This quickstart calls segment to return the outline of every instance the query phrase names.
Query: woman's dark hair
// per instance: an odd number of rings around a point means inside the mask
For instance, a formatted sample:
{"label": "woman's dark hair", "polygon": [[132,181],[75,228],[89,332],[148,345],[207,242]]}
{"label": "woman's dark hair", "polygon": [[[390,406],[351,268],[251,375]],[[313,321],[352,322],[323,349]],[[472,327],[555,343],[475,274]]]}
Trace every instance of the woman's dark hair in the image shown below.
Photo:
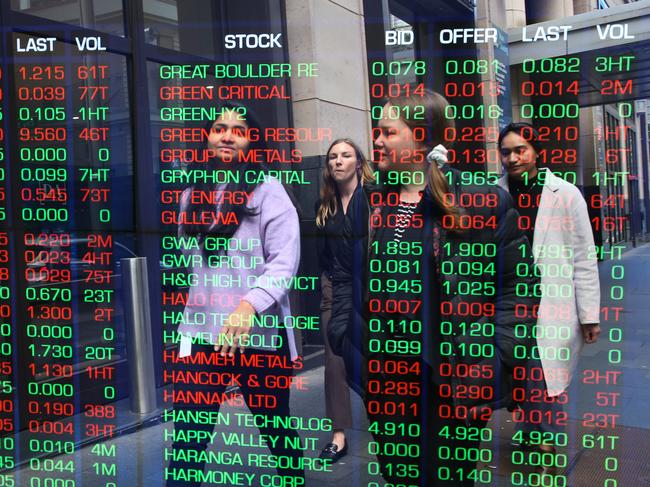
{"label": "woman's dark hair", "polygon": [[542,146],[540,142],[540,137],[539,133],[531,124],[524,122],[514,122],[509,124],[500,131],[498,139],[498,145],[501,149],[502,140],[510,133],[515,133],[527,141],[534,149],[539,154],[542,150]]}
{"label": "woman's dark hair", "polygon": [[[267,174],[268,169],[264,163],[234,161],[226,163],[213,156],[206,163],[193,163],[188,170],[192,171],[221,169],[238,173],[238,178],[227,183],[224,189],[224,193],[244,192],[250,196],[259,183],[261,173]],[[226,217],[230,214],[234,214],[234,218],[224,218],[214,224],[191,223],[184,226],[183,231],[189,235],[218,235],[224,237],[232,237],[244,217],[256,214],[258,209],[247,206],[248,202],[241,204],[233,203],[231,199],[226,198],[220,208],[220,213]],[[226,111],[232,111],[238,114],[248,127],[247,133],[250,143],[247,151],[258,151],[266,149],[263,133],[257,117],[251,109],[241,104],[228,101],[218,106],[216,110],[217,118],[206,123],[204,133],[211,131],[214,124],[222,115]],[[200,198],[201,203],[192,205],[185,211],[200,215],[204,212],[215,212],[215,205],[210,203],[209,198]],[[190,192],[209,192],[214,190],[214,183],[194,183],[190,188]],[[257,173],[252,182],[247,182],[245,175],[251,172]],[[189,221],[200,221],[200,218],[194,218]],[[227,222],[234,219],[235,223]],[[251,160],[257,160],[254,156]]]}

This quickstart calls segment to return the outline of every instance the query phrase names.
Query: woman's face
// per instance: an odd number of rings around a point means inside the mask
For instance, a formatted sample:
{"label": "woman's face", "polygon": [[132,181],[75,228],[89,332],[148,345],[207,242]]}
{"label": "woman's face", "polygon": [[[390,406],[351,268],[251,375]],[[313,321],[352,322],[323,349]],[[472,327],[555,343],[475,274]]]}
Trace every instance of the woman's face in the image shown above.
{"label": "woman's face", "polygon": [[[378,124],[379,135],[374,142],[376,148],[374,152],[375,156],[379,156],[378,164],[380,170],[384,171],[389,170],[410,170],[414,169],[413,164],[424,162],[425,150],[422,144],[414,139],[414,135],[412,130],[402,119],[388,116],[390,112],[390,102],[383,107],[383,115]],[[419,163],[417,167],[422,167]]]}
{"label": "woman's face", "polygon": [[250,145],[250,141],[247,136],[248,126],[242,115],[232,110],[225,109],[222,114],[214,123],[211,128],[207,143],[208,149],[214,151],[215,156],[227,162],[236,161],[241,153],[247,151]]}
{"label": "woman's face", "polygon": [[327,157],[330,173],[338,186],[346,185],[357,178],[357,166],[359,162],[354,149],[351,145],[345,142],[341,142],[331,147]]}
{"label": "woman's face", "polygon": [[502,140],[500,147],[501,158],[508,174],[512,178],[521,179],[525,173],[528,173],[528,177],[531,178],[537,174],[536,162],[538,154],[529,142],[524,138],[515,132],[509,132]]}

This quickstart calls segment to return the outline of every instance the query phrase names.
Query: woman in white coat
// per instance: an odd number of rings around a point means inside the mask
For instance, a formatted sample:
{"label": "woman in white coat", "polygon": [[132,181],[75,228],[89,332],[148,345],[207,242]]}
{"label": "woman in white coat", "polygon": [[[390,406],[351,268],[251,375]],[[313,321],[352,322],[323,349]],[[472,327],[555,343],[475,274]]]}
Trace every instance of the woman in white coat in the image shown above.
{"label": "woman in white coat", "polygon": [[[537,131],[528,123],[512,123],[501,131],[498,141],[500,153],[506,172],[498,184],[510,192],[520,213],[519,226],[528,233],[537,270],[541,278],[539,293],[541,299],[537,315],[536,338],[546,386],[547,401],[538,401],[540,409],[551,398],[557,398],[550,404],[557,404],[549,429],[556,430],[567,421],[560,405],[566,403],[566,392],[576,368],[583,343],[595,343],[600,333],[599,319],[600,291],[595,246],[586,203],[577,187],[556,176],[548,169],[536,167],[541,147]],[[547,445],[540,445],[542,449],[553,450],[553,444]],[[529,371],[534,381],[535,371]]]}

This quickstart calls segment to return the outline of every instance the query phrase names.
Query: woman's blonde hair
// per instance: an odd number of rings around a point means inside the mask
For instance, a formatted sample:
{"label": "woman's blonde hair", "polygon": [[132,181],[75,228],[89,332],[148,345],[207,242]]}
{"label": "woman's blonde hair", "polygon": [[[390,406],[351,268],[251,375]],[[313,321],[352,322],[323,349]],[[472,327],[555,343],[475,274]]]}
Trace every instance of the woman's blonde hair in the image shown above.
{"label": "woman's blonde hair", "polygon": [[[413,93],[409,95],[387,98],[386,103],[399,108],[399,117],[412,131],[424,134],[424,139],[419,141],[426,149],[428,154],[435,146],[442,145],[448,148],[451,144],[445,140],[445,134],[449,128],[454,129],[454,120],[446,117],[446,113],[449,103],[445,97],[440,94],[426,88],[422,95]],[[436,163],[432,162],[427,170],[427,182],[433,198],[436,203],[445,214],[456,216],[458,212],[457,208],[446,203],[445,194],[449,192],[449,186],[446,178]],[[423,114],[420,107],[424,108]]]}
{"label": "woman's blonde hair", "polygon": [[338,138],[331,143],[326,153],[326,159],[322,174],[322,179],[320,191],[320,205],[317,211],[316,218],[316,224],[318,228],[323,228],[328,218],[334,215],[338,211],[337,202],[338,186],[331,173],[329,162],[329,154],[334,146],[341,143],[345,143],[352,147],[355,153],[357,160],[357,178],[364,184],[373,181],[375,177],[372,169],[367,159],[357,144],[349,138]]}

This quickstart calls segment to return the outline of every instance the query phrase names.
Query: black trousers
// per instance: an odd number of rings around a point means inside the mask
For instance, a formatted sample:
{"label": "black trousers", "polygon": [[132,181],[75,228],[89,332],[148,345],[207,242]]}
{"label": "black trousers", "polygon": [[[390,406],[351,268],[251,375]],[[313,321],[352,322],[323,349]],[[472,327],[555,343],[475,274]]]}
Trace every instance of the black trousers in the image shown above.
{"label": "black trousers", "polygon": [[324,380],[326,414],[332,421],[333,430],[344,430],[352,427],[352,413],[350,391],[346,378],[345,364],[342,357],[335,355],[330,346],[327,331],[327,327],[330,320],[332,307],[332,287],[330,277],[324,272],[321,277],[322,298],[321,303],[321,320],[324,342],[325,357]]}
{"label": "black trousers", "polygon": [[[188,357],[176,360],[173,369],[174,440],[171,451],[167,455],[170,462],[164,473],[167,487],[197,487],[201,485],[200,475],[206,465],[202,454],[209,445],[210,437],[219,421],[217,417],[221,402],[242,400],[236,392],[226,392],[228,382],[238,386],[251,414],[264,416],[270,420],[274,417],[290,417],[290,388],[274,388],[274,384],[288,384],[293,374],[292,368],[280,367],[277,360],[272,361],[268,359],[269,354],[284,357],[283,364],[291,364],[285,330],[282,349],[272,352],[248,350],[242,355],[238,350],[232,358],[218,358],[212,344],[192,344],[192,360]],[[287,468],[277,468],[278,475],[285,477],[285,485],[304,485],[304,469],[302,465],[303,452],[297,446],[301,442],[296,430],[290,427],[276,427],[270,421],[259,424],[259,433],[277,438],[276,443],[268,442],[269,451],[276,457],[288,457]],[[217,426],[226,434],[243,428],[237,426],[236,418],[230,417],[231,426]],[[244,453],[242,459],[241,472],[252,473]],[[267,453],[263,448],[250,448],[250,453]],[[214,470],[224,470],[218,463],[210,468]],[[187,418],[204,418],[196,422],[188,422]],[[203,383],[188,383],[199,377]],[[256,431],[246,431],[245,436]],[[202,354],[202,362],[197,359]],[[252,483],[260,483],[258,478]],[[204,421],[205,417],[213,420]],[[269,365],[276,362],[275,367]]]}

